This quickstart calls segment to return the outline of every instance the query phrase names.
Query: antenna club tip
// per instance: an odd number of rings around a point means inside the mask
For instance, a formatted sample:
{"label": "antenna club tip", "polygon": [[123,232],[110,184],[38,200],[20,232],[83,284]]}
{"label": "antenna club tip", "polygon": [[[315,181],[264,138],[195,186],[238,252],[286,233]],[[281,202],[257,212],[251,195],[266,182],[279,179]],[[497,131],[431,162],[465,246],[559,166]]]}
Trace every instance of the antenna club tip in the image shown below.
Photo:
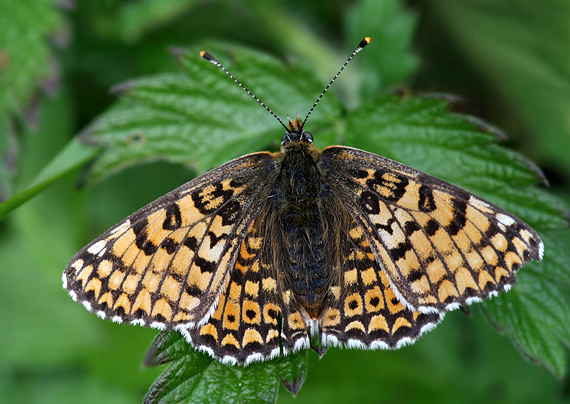
{"label": "antenna club tip", "polygon": [[371,38],[370,37],[366,37],[360,42],[359,47],[362,48],[369,44],[371,42]]}
{"label": "antenna club tip", "polygon": [[212,55],[205,51],[202,51],[199,53],[201,57],[211,62],[214,62],[214,64],[216,60]]}

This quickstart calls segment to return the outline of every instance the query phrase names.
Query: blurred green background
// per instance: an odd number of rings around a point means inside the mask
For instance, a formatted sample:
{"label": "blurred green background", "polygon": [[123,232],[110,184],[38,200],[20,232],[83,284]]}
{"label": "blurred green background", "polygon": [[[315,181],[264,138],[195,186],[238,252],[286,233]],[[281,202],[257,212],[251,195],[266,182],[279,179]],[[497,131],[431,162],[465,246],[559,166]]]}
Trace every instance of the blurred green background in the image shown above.
{"label": "blurred green background", "polygon": [[[114,85],[134,77],[178,70],[168,48],[189,47],[207,40],[225,41],[256,48],[286,60],[292,55],[306,60],[326,83],[362,37],[369,35],[380,50],[359,55],[360,74],[374,77],[364,89],[357,84],[363,81],[347,72],[342,94],[346,105],[355,105],[358,99],[389,91],[451,94],[460,97],[455,109],[484,119],[508,134],[508,144],[536,162],[546,173],[553,192],[570,202],[570,6],[560,1],[538,2],[433,0],[429,1],[308,1],[76,0],[0,0],[0,195],[5,198],[26,187],[35,176],[80,130],[117,100],[108,90]],[[0,403],[138,403],[162,368],[142,368],[142,361],[156,331],[104,322],[73,302],[61,288],[60,274],[70,258],[86,243],[140,207],[192,178],[195,172],[187,167],[158,161],[122,171],[77,190],[76,186],[84,177],[80,171],[71,174],[0,222],[0,382]],[[448,314],[445,321],[413,346],[394,352],[367,352],[330,349],[321,360],[311,354],[308,378],[295,400],[283,387],[278,402],[449,403],[463,402],[516,403],[553,403],[570,401],[570,383],[557,380],[545,368],[522,357],[510,341],[491,329],[476,306],[470,318],[460,311]]]}

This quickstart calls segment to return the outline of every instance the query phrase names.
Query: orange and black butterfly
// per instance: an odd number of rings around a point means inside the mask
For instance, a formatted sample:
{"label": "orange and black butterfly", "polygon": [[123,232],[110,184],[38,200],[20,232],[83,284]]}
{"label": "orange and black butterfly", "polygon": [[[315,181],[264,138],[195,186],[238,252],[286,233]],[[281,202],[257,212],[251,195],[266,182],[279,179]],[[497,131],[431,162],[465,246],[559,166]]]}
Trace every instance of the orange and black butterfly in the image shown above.
{"label": "orange and black butterfly", "polygon": [[[515,281],[515,272],[527,262],[542,259],[543,245],[535,231],[514,215],[453,185],[399,163],[368,152],[344,146],[331,146],[321,150],[314,148],[312,136],[298,118],[288,122],[279,153],[259,152],[240,157],[200,176],[142,208],[87,245],[72,258],[63,275],[63,284],[73,299],[104,319],[181,332],[191,345],[228,364],[244,364],[265,360],[310,347],[312,337],[323,349],[332,346],[371,349],[397,348],[415,341],[423,333],[435,327],[447,311],[508,291]],[[370,41],[365,38],[338,73]],[[211,55],[202,52],[203,57],[221,67]]]}

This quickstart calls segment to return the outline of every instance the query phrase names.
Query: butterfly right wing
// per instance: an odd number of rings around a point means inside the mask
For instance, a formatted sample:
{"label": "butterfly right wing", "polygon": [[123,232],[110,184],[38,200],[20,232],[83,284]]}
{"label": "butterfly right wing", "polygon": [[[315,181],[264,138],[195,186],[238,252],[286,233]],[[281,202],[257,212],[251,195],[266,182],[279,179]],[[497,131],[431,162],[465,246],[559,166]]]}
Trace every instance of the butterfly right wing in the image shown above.
{"label": "butterfly right wing", "polygon": [[357,149],[333,145],[323,150],[320,163],[327,180],[340,195],[340,200],[364,232],[382,271],[386,274],[393,292],[408,309],[423,312],[444,312],[495,295],[500,291],[509,289],[514,282],[516,271],[528,261],[541,259],[544,247],[539,237],[531,227],[512,214],[444,181],[383,157]]}
{"label": "butterfly right wing", "polygon": [[263,152],[247,155],[227,163],[193,180],[142,208],[100,236],[76,254],[65,269],[63,276],[64,287],[73,299],[101,317],[118,322],[129,322],[161,329],[173,329],[179,325],[194,327],[207,321],[215,309],[220,295],[227,282],[249,225],[257,213],[277,172],[275,161],[270,153]]}

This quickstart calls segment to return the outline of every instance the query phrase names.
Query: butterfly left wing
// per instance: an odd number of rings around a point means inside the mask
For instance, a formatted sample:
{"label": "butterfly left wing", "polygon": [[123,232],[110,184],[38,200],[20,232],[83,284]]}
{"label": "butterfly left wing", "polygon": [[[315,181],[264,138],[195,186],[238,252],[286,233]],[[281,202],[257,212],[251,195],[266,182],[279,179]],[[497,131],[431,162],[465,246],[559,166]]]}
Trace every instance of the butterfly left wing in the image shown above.
{"label": "butterfly left wing", "polygon": [[266,235],[268,224],[261,214],[250,225],[245,238],[241,243],[238,256],[218,303],[216,310],[206,323],[195,328],[181,326],[177,328],[192,345],[225,363],[233,364],[238,363],[243,364],[270,359],[279,355],[282,349],[284,354],[308,347],[309,343],[307,326],[290,291],[286,290],[282,279],[283,275],[271,264],[273,251]]}
{"label": "butterfly left wing", "polygon": [[90,243],[75,255],[64,271],[63,282],[71,297],[99,316],[118,322],[129,322],[161,329],[173,329],[178,326],[194,327],[207,321],[213,312],[235,262],[239,246],[269,189],[268,185],[277,173],[275,161],[270,153],[254,153],[229,162],[195,179],[151,203],[133,214]]}
{"label": "butterfly left wing", "polygon": [[323,150],[319,164],[324,177],[339,196],[341,201],[365,234],[378,264],[387,277],[393,294],[411,311],[427,312],[443,312],[496,294],[500,291],[509,289],[515,280],[515,273],[525,263],[542,258],[543,244],[534,230],[517,217],[453,185],[399,163],[361,150],[334,145]]}

